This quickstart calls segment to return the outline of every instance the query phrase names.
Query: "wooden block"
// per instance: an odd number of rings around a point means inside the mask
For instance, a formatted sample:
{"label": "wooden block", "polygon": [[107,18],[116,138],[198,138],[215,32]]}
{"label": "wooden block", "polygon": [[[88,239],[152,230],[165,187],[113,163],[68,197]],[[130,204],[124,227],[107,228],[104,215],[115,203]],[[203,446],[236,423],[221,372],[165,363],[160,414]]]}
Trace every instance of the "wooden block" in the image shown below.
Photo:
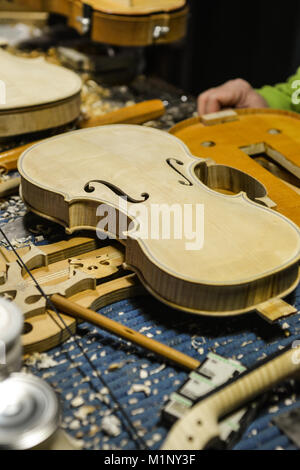
{"label": "wooden block", "polygon": [[280,319],[298,312],[297,309],[284,301],[280,299],[273,299],[266,302],[261,305],[261,306],[257,311],[259,315],[270,323],[272,323]]}
{"label": "wooden block", "polygon": [[225,110],[220,112],[212,113],[201,116],[200,120],[203,124],[208,126],[230,122],[238,120],[238,115],[235,111],[231,110]]}

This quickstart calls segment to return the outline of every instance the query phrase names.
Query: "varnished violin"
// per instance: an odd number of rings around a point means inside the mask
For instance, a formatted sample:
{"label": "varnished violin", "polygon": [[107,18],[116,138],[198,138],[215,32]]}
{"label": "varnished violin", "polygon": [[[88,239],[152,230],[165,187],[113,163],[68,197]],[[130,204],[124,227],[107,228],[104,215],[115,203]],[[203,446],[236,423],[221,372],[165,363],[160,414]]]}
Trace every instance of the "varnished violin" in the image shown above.
{"label": "varnished violin", "polygon": [[69,25],[82,34],[89,34],[92,40],[120,46],[145,46],[160,43],[172,42],[183,38],[186,32],[188,11],[185,0],[67,0],[13,0],[18,4],[28,8],[57,13],[67,17]]}
{"label": "varnished violin", "polygon": [[[283,306],[280,300],[296,288],[299,282],[300,234],[299,228],[284,216],[267,207],[269,201],[264,187],[258,180],[236,169],[192,156],[185,145],[177,138],[159,130],[131,125],[114,125],[78,131],[52,138],[35,145],[24,152],[19,162],[22,198],[31,210],[63,225],[69,234],[81,229],[96,229],[99,236],[105,234],[122,239],[126,245],[125,266],[136,273],[145,287],[156,297],[168,305],[191,313],[221,316],[241,314],[254,310],[261,312]],[[236,195],[224,194],[215,191],[206,184],[209,171],[218,182],[233,182],[240,192]],[[151,229],[145,237],[145,228],[148,222]]]}

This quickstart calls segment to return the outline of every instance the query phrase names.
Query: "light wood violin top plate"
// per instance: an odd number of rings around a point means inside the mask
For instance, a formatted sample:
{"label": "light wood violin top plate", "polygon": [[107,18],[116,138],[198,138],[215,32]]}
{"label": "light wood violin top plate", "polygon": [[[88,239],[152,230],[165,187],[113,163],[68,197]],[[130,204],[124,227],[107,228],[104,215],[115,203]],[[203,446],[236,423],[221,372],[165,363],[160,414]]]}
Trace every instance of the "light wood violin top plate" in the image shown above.
{"label": "light wood violin top plate", "polygon": [[80,93],[82,84],[79,76],[68,69],[51,64],[47,62],[42,58],[29,59],[15,56],[0,49],[0,62],[1,66],[0,77],[2,81],[6,84],[6,91],[7,101],[5,105],[0,105],[0,111],[5,110],[17,109],[27,107],[40,106],[46,104],[64,100]]}
{"label": "light wood violin top plate", "polygon": [[[206,168],[206,162],[193,157],[181,141],[165,132],[137,126],[117,125],[79,131],[50,139],[27,150],[20,159],[19,166],[22,182],[22,195],[28,206],[38,213],[63,224],[68,232],[96,227],[100,220],[96,213],[98,206],[104,203],[112,207],[119,208],[119,193],[128,195],[128,207],[146,207],[150,213],[154,204],[179,205],[184,211],[184,205],[192,205],[192,216],[197,204],[204,204],[204,244],[202,248],[194,250],[187,249],[187,238],[182,225],[182,239],[164,239],[160,230],[158,239],[136,240],[129,235],[126,241],[126,262],[137,273],[144,284],[152,293],[169,304],[197,313],[218,310],[234,313],[247,311],[255,305],[296,287],[298,280],[298,261],[300,257],[300,232],[296,225],[281,215],[250,200],[244,192],[234,196],[221,194],[212,190],[199,180],[199,168]],[[93,192],[86,192],[87,185],[96,180]],[[209,297],[209,289],[218,291],[214,299]],[[218,301],[219,290],[224,293],[224,298]],[[239,289],[246,289],[247,293],[240,296]],[[250,178],[250,187],[254,180]],[[273,279],[269,285],[267,279]],[[253,292],[250,287],[256,285]]]}
{"label": "light wood violin top plate", "polygon": [[0,49],[0,80],[5,83],[6,93],[6,103],[0,106],[0,138],[2,138],[44,130],[65,125],[78,117],[80,112],[80,95],[82,83],[78,75],[65,68],[48,63],[42,58],[29,59],[15,56]]}

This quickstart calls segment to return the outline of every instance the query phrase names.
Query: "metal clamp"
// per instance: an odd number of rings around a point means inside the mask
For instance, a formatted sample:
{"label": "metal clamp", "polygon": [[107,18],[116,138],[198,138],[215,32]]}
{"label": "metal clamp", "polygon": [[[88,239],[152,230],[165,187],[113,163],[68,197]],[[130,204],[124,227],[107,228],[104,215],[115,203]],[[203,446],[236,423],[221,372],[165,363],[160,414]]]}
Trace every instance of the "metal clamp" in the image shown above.
{"label": "metal clamp", "polygon": [[164,26],[158,25],[154,27],[153,32],[153,38],[156,40],[162,37],[163,36],[167,35],[170,31],[170,27],[168,26]]}
{"label": "metal clamp", "polygon": [[77,22],[81,25],[82,29],[82,33],[85,34],[89,32],[91,24],[91,19],[86,17],[78,16],[76,18],[76,22]]}

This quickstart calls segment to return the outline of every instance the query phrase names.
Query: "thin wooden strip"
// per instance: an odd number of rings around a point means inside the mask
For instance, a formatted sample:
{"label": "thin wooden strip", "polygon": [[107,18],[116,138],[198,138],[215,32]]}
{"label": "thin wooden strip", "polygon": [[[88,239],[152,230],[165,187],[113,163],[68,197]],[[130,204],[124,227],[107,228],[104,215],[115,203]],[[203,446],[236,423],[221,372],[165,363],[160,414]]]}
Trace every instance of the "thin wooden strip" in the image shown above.
{"label": "thin wooden strip", "polygon": [[133,330],[90,310],[75,303],[59,295],[53,295],[51,299],[56,308],[74,317],[88,322],[98,326],[118,336],[128,340],[161,356],[168,359],[174,363],[183,367],[189,370],[193,370],[199,367],[200,362],[184,354],[145,336]]}

